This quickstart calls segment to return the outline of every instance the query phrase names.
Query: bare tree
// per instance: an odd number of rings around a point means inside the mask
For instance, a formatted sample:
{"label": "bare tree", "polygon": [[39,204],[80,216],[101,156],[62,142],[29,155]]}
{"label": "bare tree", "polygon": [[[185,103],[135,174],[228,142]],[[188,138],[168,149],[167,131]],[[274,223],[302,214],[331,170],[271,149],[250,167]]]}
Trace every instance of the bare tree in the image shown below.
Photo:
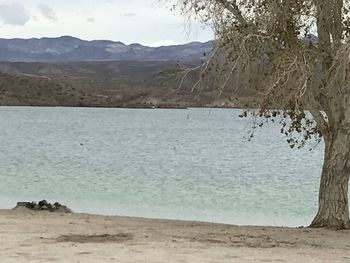
{"label": "bare tree", "polygon": [[[206,63],[202,68],[201,83],[215,76],[222,90],[232,84],[232,79],[240,78],[245,80],[246,88],[254,89],[259,100],[260,110],[253,112],[253,116],[269,121],[278,119],[282,126],[281,132],[286,134],[291,147],[304,145],[306,141],[316,136],[319,140],[323,137],[325,144],[325,154],[320,186],[318,213],[310,226],[343,229],[350,229],[348,201],[348,191],[350,167],[350,44],[347,40],[350,29],[349,8],[350,0],[201,0],[182,0],[173,5],[185,15],[190,15],[212,26],[216,37],[214,50]],[[309,111],[312,116],[308,116],[304,111]],[[213,75],[212,68],[216,68]]]}

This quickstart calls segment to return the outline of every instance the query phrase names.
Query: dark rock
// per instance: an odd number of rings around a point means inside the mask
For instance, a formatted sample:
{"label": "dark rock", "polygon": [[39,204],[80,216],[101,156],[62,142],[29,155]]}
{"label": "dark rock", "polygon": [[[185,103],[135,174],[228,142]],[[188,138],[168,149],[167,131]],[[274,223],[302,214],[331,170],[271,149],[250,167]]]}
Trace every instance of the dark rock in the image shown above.
{"label": "dark rock", "polygon": [[41,206],[40,205],[40,210],[49,210],[49,207],[45,205]]}
{"label": "dark rock", "polygon": [[59,204],[55,206],[54,211],[62,213],[73,213],[73,211],[66,206]]}
{"label": "dark rock", "polygon": [[52,206],[52,204],[47,202],[46,200],[42,200],[37,203],[35,202],[18,202],[15,208],[13,209],[24,208],[29,209],[35,211],[45,211],[61,213],[73,213],[72,210],[65,206],[60,204],[61,203],[55,202]]}
{"label": "dark rock", "polygon": [[29,202],[18,202],[16,207],[28,208],[31,209],[32,207],[31,203]]}
{"label": "dark rock", "polygon": [[46,200],[43,200],[38,202],[39,206],[44,207],[42,206],[47,206],[48,204]]}
{"label": "dark rock", "polygon": [[61,206],[55,209],[56,212],[65,213],[73,213],[72,210],[65,206]]}

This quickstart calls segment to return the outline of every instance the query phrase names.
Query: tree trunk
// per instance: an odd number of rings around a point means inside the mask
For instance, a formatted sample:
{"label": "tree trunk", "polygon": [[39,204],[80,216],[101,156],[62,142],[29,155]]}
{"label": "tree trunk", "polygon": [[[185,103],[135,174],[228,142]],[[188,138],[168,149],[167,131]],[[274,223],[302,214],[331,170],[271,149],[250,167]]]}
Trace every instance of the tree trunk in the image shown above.
{"label": "tree trunk", "polygon": [[319,207],[318,212],[310,227],[323,227],[337,230],[350,228],[348,200],[348,195],[349,175],[350,171],[349,167],[350,163],[349,159],[350,157],[350,141],[349,130],[343,127],[332,132],[325,137],[325,154],[319,193]]}

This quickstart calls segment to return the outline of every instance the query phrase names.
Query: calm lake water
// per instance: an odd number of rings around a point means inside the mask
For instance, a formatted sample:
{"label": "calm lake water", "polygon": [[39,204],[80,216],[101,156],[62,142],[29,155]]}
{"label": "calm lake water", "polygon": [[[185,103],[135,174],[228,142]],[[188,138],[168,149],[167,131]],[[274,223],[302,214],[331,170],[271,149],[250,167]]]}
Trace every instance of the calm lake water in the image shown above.
{"label": "calm lake water", "polygon": [[241,224],[297,226],[309,224],[316,211],[319,180],[323,156],[323,144],[318,145],[312,152],[307,148],[300,150],[290,149],[277,125],[260,129],[251,143],[244,139],[251,125],[251,121],[239,118],[240,110],[218,109],[156,110],[65,108],[0,107],[0,208],[11,208],[19,201],[27,201],[43,199],[62,202],[77,212],[205,221]]}

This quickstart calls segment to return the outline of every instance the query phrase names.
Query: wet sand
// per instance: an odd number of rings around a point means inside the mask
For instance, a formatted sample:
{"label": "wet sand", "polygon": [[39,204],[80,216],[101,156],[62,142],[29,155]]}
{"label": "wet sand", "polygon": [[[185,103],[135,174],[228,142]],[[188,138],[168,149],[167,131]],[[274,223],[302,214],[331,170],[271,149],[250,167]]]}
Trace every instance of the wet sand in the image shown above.
{"label": "wet sand", "polygon": [[80,214],[57,214],[46,212],[35,212],[25,209],[18,210],[0,210],[0,262],[104,262],[157,263],[174,262],[178,263],[235,262],[337,262],[350,262],[350,231],[332,231],[320,229],[239,226],[193,222],[121,217],[114,217]]}

